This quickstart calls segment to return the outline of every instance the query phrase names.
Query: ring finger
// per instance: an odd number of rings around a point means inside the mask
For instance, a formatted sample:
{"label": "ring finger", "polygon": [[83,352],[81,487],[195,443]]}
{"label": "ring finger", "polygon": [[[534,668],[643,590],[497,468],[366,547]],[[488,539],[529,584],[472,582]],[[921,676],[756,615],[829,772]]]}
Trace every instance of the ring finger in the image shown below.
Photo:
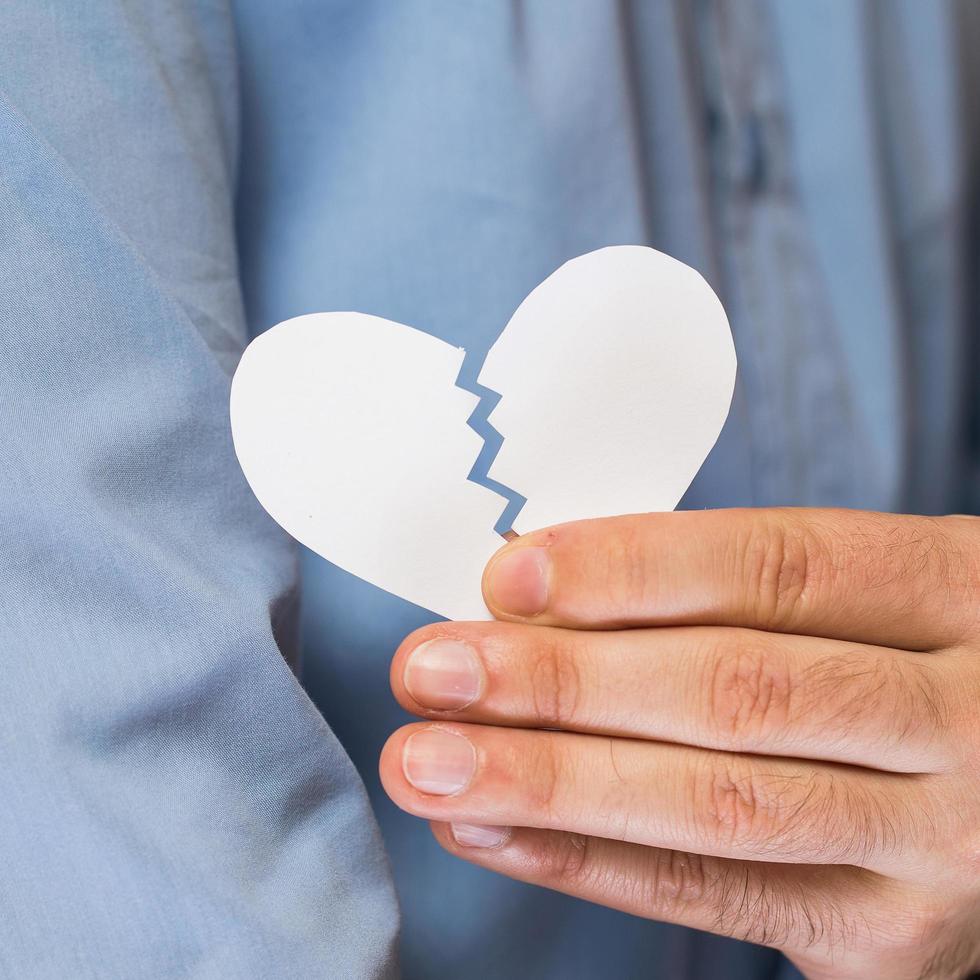
{"label": "ring finger", "polygon": [[906,869],[919,841],[928,840],[928,788],[915,777],[824,764],[717,752],[677,745],[579,734],[477,726],[422,723],[406,726],[392,735],[381,754],[381,778],[393,801],[411,814],[438,821],[551,829],[721,857],[794,863],[851,864],[891,874]]}

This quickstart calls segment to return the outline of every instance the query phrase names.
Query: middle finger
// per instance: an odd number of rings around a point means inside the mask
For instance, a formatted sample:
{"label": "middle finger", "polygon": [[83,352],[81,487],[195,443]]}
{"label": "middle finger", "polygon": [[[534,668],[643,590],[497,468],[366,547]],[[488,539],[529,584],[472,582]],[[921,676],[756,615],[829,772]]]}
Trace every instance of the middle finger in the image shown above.
{"label": "middle finger", "polygon": [[504,623],[447,623],[417,631],[402,644],[392,664],[392,687],[401,704],[413,713],[472,722],[570,730],[669,741],[709,748],[845,762],[893,772],[933,772],[953,765],[943,733],[948,727],[951,710],[944,680],[946,658],[823,639],[720,627],[668,627],[611,632],[592,632]]}

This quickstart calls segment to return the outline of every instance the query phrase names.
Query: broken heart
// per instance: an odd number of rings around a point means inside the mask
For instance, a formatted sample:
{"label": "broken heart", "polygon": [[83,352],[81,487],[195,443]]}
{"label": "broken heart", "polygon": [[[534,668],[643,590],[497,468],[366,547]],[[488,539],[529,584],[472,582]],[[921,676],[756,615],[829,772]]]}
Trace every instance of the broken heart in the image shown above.
{"label": "broken heart", "polygon": [[[507,501],[499,493],[467,478],[485,443],[467,421],[481,397],[456,385],[465,351],[419,330],[366,314],[345,312],[305,315],[280,323],[254,340],[244,352],[231,388],[231,421],[235,448],[247,479],[261,504],[291,535],[333,563],[383,589],[451,619],[488,619],[480,588],[482,567],[503,542],[494,529]],[[528,498],[512,525],[519,533],[573,519],[674,509],[712,447],[728,414],[735,378],[735,354],[727,318],[719,300],[697,272],[667,255],[642,246],[615,246],[589,253],[565,263],[524,300],[486,357],[478,383],[501,396],[488,419],[504,440],[486,476]]]}

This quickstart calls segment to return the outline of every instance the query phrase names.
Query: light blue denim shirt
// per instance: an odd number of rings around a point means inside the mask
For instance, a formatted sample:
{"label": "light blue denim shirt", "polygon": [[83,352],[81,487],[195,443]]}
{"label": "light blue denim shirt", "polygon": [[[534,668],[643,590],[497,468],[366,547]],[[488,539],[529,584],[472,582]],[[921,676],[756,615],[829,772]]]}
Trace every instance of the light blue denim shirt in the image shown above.
{"label": "light blue denim shirt", "polygon": [[0,10],[0,451],[5,477],[0,504],[0,977],[373,977],[401,969],[407,977],[771,977],[792,972],[775,952],[634,918],[505,880],[447,857],[422,823],[395,810],[377,785],[377,751],[403,717],[387,690],[387,663],[400,638],[430,616],[306,554],[303,567],[303,688],[294,676],[299,575],[294,549],[253,500],[232,454],[227,415],[228,379],[247,335],[300,312],[354,308],[412,324],[469,349],[486,350],[526,292],[567,258],[609,243],[652,243],[701,269],[727,303],[741,369],[732,417],[684,505],[812,504],[934,511],[971,509],[975,254],[967,249],[976,186],[975,66],[960,55],[979,39],[977,9],[952,3],[615,0],[306,0],[71,4],[8,0]]}

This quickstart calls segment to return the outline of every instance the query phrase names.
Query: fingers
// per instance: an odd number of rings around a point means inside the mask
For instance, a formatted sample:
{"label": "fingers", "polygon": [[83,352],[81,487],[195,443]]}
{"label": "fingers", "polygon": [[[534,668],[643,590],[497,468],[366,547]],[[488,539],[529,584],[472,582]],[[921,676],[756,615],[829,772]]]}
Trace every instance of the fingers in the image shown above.
{"label": "fingers", "polygon": [[407,726],[393,735],[382,752],[380,777],[393,802],[412,814],[432,820],[480,825],[552,829],[713,856],[784,863],[849,864],[894,874],[921,860],[920,848],[935,836],[936,826],[924,785],[916,778],[849,768],[707,751],[680,746],[575,734],[428,723]]}
{"label": "fingers", "polygon": [[506,545],[489,563],[484,578],[484,597],[496,618],[583,628],[684,624],[738,626],[789,633],[800,633],[908,649],[930,650],[957,643],[980,624],[975,596],[980,585],[980,524],[966,518],[921,518],[850,511],[784,510],[729,510],[641,515],[577,522],[527,534]]}
{"label": "fingers", "polygon": [[843,948],[868,943],[872,917],[881,907],[881,885],[875,876],[850,867],[815,868],[733,861],[555,831],[518,828],[509,833],[493,828],[454,828],[448,824],[433,824],[433,833],[440,844],[454,855],[507,876],[640,916],[686,926],[792,951],[825,947],[840,953]]}
{"label": "fingers", "polygon": [[391,678],[396,697],[408,711],[466,722],[568,730],[665,741],[731,751],[821,759],[898,772],[928,772],[949,768],[956,762],[948,735],[954,700],[947,694],[949,666],[944,658],[798,636],[712,627],[684,627],[595,632],[501,623],[447,623],[421,629],[406,639],[393,660]]}

